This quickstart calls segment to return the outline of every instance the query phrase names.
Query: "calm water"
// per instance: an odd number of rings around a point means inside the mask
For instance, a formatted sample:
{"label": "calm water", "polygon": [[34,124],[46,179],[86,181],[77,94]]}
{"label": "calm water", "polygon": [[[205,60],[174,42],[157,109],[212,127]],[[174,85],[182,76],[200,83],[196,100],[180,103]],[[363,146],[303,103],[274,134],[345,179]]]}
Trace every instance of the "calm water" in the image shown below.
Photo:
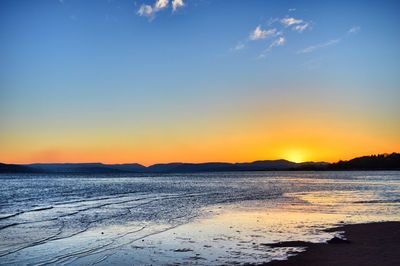
{"label": "calm water", "polygon": [[400,220],[400,172],[258,172],[254,173],[228,173],[128,176],[20,175],[0,175],[0,264],[34,265],[49,264],[62,264],[85,265],[104,264],[133,265],[186,264],[213,265],[268,261],[272,259],[283,259],[296,252],[302,251],[302,248],[271,248],[262,244],[288,240],[325,241],[332,236],[321,229],[341,223]]}

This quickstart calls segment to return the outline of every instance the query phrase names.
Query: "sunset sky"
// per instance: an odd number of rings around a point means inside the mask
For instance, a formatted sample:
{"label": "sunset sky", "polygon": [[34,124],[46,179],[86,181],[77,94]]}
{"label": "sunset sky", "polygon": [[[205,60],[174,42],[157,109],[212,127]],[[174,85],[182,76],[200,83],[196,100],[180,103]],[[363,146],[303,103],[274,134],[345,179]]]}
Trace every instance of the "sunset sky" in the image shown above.
{"label": "sunset sky", "polygon": [[12,1],[2,0],[0,7],[0,162],[11,163],[54,162],[154,163],[179,161],[188,162],[222,161],[235,162],[282,158],[294,161],[335,161],[362,155],[400,151],[400,1],[326,1],[178,0],[108,0],[90,1],[62,0]]}

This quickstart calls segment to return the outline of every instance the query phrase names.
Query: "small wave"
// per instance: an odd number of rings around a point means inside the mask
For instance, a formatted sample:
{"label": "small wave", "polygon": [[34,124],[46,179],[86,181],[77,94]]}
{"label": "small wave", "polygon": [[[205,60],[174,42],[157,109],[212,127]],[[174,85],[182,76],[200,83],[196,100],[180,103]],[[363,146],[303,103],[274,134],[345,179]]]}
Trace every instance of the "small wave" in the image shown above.
{"label": "small wave", "polygon": [[0,225],[0,230],[10,227],[21,225],[30,224],[38,223],[43,222],[48,222],[58,220],[57,216],[56,218],[49,219],[43,220],[31,221],[21,222],[17,222],[8,224],[1,226]]}
{"label": "small wave", "polygon": [[2,230],[9,227],[15,226],[21,224],[19,223],[10,223],[12,224],[3,225],[5,226],[0,226],[0,230]]}
{"label": "small wave", "polygon": [[24,212],[33,212],[47,210],[55,208],[53,206],[49,206],[47,207],[41,207],[33,209],[26,211]]}
{"label": "small wave", "polygon": [[19,215],[25,212],[23,211],[22,211],[12,214],[4,216],[2,216],[1,215],[0,220],[11,218]]}
{"label": "small wave", "polygon": [[52,209],[54,207],[52,206],[46,206],[48,207],[43,207],[31,209],[30,210],[20,211],[9,215],[3,216],[0,217],[0,220],[8,219],[14,217],[18,216],[22,214],[32,212],[36,212],[46,210]]}

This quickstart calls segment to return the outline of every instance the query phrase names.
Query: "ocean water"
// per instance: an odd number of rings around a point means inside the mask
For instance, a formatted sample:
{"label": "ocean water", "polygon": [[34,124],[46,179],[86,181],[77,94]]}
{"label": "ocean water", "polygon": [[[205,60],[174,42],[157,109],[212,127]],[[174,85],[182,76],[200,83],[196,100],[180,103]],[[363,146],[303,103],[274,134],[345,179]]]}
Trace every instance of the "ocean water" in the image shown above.
{"label": "ocean water", "polygon": [[396,171],[356,172],[252,172],[185,174],[143,175],[0,175],[0,265],[45,265],[49,264],[94,265],[210,265],[256,263],[285,258],[305,250],[301,247],[271,248],[266,244],[292,240],[301,240],[315,242],[324,242],[332,237],[332,233],[327,233],[323,229],[340,224],[394,220],[400,220],[400,172]]}

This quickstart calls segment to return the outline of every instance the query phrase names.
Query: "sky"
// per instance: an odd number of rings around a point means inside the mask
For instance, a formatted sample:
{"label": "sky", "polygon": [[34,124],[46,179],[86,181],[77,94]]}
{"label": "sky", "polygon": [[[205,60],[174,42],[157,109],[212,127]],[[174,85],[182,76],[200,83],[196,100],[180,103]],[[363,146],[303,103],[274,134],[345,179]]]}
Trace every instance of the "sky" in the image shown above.
{"label": "sky", "polygon": [[65,162],[141,163],[147,165],[160,162],[202,162],[215,161],[238,162],[282,158],[294,161],[335,161],[363,155],[400,151],[400,21],[398,1],[355,1],[179,0],[100,0],[96,1],[56,0],[15,1],[2,0],[0,6],[0,163]]}

